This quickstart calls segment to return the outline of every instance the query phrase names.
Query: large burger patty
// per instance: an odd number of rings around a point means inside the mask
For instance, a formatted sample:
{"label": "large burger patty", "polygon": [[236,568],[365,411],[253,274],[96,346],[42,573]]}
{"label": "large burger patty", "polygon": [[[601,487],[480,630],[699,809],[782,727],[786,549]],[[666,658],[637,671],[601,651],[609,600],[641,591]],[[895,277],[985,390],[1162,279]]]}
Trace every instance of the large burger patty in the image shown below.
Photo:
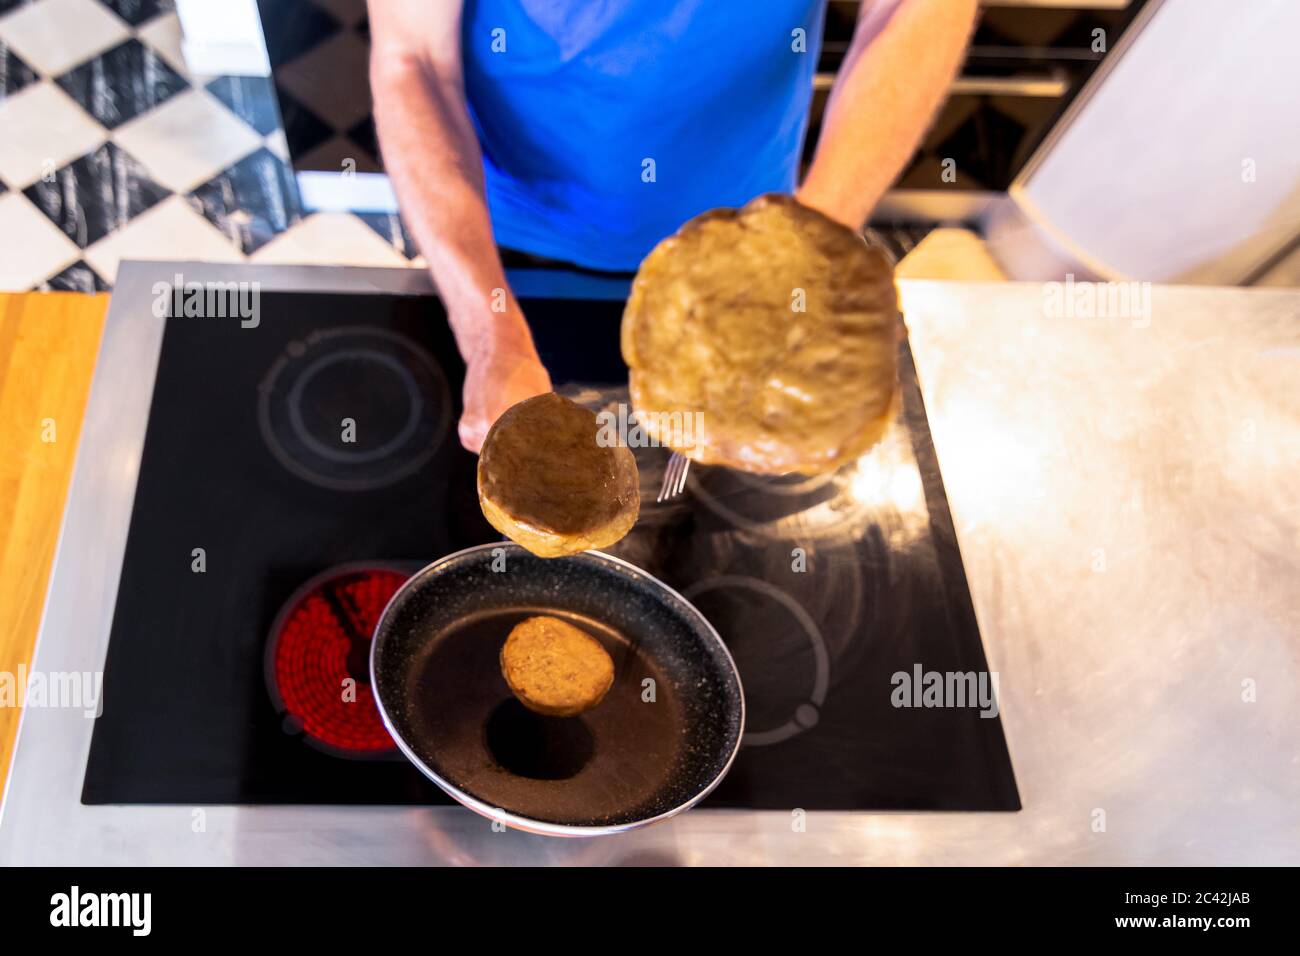
{"label": "large burger patty", "polygon": [[[719,209],[697,216],[657,246],[640,265],[622,321],[622,352],[629,367],[632,405],[648,433],[694,460],[768,474],[826,472],[862,454],[880,439],[893,415],[897,385],[897,301],[890,261],[855,232],[782,194],[758,197],[739,210]],[[663,432],[668,422],[700,422],[685,447]]]}

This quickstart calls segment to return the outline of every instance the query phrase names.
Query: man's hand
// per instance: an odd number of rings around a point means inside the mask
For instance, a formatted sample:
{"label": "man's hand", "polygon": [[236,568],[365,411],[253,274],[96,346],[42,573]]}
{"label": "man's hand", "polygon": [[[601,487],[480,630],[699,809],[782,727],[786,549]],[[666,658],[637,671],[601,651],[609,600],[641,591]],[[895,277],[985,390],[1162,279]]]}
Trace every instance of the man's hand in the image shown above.
{"label": "man's hand", "polygon": [[491,426],[502,413],[517,402],[552,389],[550,377],[539,359],[525,328],[522,337],[513,326],[501,325],[483,337],[481,344],[467,359],[467,371],[463,392],[464,409],[458,428],[461,443],[472,452],[478,453]]}

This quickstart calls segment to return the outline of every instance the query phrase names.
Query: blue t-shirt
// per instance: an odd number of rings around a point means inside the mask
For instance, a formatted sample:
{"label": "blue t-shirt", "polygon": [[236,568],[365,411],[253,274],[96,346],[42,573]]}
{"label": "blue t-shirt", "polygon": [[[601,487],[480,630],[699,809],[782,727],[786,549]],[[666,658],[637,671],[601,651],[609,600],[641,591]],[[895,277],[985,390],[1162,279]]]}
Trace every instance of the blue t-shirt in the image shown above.
{"label": "blue t-shirt", "polygon": [[633,270],[655,244],[697,213],[719,206],[739,206],[760,193],[794,189],[821,37],[825,0],[466,0],[462,21],[462,49],[467,97],[484,156],[487,198],[498,244],[599,269]]}

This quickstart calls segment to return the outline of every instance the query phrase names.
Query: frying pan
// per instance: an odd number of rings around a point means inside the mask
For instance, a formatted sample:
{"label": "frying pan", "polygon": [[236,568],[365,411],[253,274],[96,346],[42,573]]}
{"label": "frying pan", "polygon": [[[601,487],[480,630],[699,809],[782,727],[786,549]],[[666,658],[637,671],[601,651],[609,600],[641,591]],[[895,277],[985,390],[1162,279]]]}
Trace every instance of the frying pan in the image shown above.
{"label": "frying pan", "polygon": [[[655,823],[693,806],[712,790],[727,772],[739,747],[744,723],[743,693],[734,662],[714,628],[686,599],[636,566],[597,551],[542,560],[512,542],[479,545],[438,560],[413,576],[393,597],[380,618],[371,647],[371,685],[385,725],[406,757],[453,798],[480,814],[522,830],[560,836],[600,835]],[[538,613],[569,620],[601,641],[616,665],[613,686],[599,705],[578,717],[550,718],[528,710],[514,698],[499,670],[499,652],[513,625]]]}

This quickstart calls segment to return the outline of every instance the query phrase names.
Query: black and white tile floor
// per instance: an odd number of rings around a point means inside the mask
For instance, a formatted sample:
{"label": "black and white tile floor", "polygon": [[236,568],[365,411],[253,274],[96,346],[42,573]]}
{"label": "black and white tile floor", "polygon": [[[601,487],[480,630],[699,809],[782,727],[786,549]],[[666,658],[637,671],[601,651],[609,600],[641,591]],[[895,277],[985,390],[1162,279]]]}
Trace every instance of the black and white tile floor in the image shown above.
{"label": "black and white tile floor", "polygon": [[110,288],[123,258],[188,259],[223,262],[304,263],[418,267],[422,264],[396,216],[305,212],[298,197],[273,88],[265,77],[191,76],[180,52],[180,24],[169,0],[0,0],[0,290],[59,289],[90,291]]}

